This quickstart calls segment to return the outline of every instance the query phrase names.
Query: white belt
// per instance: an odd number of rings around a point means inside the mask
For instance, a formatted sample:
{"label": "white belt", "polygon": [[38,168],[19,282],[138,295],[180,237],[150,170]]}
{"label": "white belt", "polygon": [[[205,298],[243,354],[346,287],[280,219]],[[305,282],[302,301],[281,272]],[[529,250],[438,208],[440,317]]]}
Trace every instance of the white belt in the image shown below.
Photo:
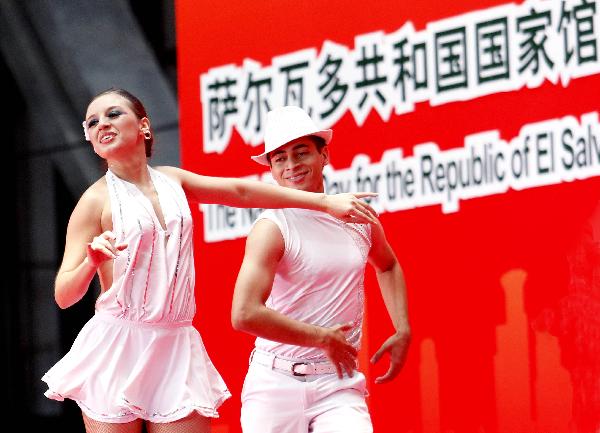
{"label": "white belt", "polygon": [[316,362],[292,361],[281,358],[271,353],[255,350],[254,349],[250,357],[250,363],[254,362],[261,365],[274,369],[280,370],[291,374],[295,376],[330,374],[336,373],[337,371],[334,365],[328,361]]}

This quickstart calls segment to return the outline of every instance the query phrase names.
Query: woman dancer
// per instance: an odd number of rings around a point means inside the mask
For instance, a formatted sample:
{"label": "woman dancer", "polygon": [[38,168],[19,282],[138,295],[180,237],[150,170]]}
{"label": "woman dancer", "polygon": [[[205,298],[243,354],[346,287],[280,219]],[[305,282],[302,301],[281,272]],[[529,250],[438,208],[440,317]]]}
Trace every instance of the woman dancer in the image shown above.
{"label": "woman dancer", "polygon": [[195,312],[192,221],[187,200],[205,203],[218,203],[231,206],[272,208],[299,207],[325,211],[348,222],[372,223],[374,211],[359,199],[373,194],[349,194],[331,195],[310,193],[247,180],[201,176],[175,167],[148,167],[153,141],[152,128],[144,107],[137,97],[122,89],[109,89],[93,98],[88,107],[83,129],[95,152],[107,162],[108,171],[82,195],[71,216],[68,226],[63,260],[56,278],[55,300],[62,309],[77,303],[86,293],[95,274],[99,276],[101,293],[96,302],[95,314],[80,332],[71,349],[43,378],[49,388],[45,395],[56,400],[72,399],[80,406],[87,432],[140,432],[144,423],[148,432],[209,432],[210,418],[218,416],[217,409],[230,394],[207,354],[199,333],[191,324]]}

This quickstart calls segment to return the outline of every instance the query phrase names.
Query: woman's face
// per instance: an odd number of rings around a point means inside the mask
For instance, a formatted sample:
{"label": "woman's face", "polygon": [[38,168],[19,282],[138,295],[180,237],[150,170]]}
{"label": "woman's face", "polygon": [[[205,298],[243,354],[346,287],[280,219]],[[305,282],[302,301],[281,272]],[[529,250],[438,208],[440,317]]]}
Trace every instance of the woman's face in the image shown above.
{"label": "woman's face", "polygon": [[114,158],[121,154],[131,156],[132,152],[140,151],[145,153],[143,133],[141,129],[147,127],[148,119],[138,119],[128,100],[115,93],[111,93],[100,96],[91,102],[86,113],[86,124],[90,140],[96,153],[104,159]]}

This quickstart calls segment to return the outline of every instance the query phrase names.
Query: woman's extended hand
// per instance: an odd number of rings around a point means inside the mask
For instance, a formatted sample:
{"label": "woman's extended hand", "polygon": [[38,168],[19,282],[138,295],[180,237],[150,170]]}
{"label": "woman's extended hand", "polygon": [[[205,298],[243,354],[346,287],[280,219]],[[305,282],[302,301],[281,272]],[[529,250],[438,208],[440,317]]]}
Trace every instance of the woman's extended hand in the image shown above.
{"label": "woman's extended hand", "polygon": [[329,195],[325,195],[326,205],[326,212],[331,215],[348,223],[378,224],[377,215],[376,211],[370,206],[360,199],[367,197],[374,197],[378,194],[370,192],[361,192],[359,193],[344,193]]}

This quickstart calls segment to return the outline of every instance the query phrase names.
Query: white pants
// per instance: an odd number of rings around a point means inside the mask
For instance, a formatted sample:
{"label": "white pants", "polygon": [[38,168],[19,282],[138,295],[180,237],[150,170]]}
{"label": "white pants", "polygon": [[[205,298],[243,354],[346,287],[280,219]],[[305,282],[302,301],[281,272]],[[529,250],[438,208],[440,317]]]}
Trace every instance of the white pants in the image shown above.
{"label": "white pants", "polygon": [[373,433],[372,424],[365,400],[366,388],[364,375],[358,371],[351,377],[338,378],[337,374],[308,375],[296,377],[290,374],[254,363],[250,365],[244,384],[241,397],[242,401],[241,420],[243,433]]}

